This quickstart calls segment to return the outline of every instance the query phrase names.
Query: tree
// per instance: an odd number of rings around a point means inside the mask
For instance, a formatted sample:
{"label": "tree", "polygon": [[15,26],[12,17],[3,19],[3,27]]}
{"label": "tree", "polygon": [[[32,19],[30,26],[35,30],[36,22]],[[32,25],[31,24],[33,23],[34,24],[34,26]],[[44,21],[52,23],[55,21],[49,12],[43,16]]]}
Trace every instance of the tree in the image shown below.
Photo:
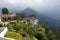
{"label": "tree", "polygon": [[33,14],[28,17],[32,17],[36,18],[36,15],[34,14]]}
{"label": "tree", "polygon": [[2,11],[3,14],[8,14],[9,12],[7,8],[3,8]]}
{"label": "tree", "polygon": [[9,31],[15,31],[13,26],[15,25],[10,23],[6,25],[8,27]]}
{"label": "tree", "polygon": [[44,33],[42,32],[40,32],[36,34],[36,38],[39,40],[48,40],[48,39]]}
{"label": "tree", "polygon": [[2,23],[1,25],[0,23],[0,27],[3,27]]}
{"label": "tree", "polygon": [[22,19],[28,16],[27,15],[27,14],[23,12],[22,13],[21,11],[20,16]]}
{"label": "tree", "polygon": [[55,36],[53,32],[49,30],[47,34],[47,38],[50,40],[56,40],[56,34]]}
{"label": "tree", "polygon": [[29,35],[28,40],[38,40],[38,39],[32,36],[30,36]]}
{"label": "tree", "polygon": [[15,32],[8,32],[5,34],[5,38],[6,37],[12,38],[18,40],[22,40],[22,36],[19,34]]}
{"label": "tree", "polygon": [[37,40],[37,38],[33,37],[32,36],[32,40]]}
{"label": "tree", "polygon": [[60,27],[58,27],[56,31],[57,31],[56,34],[56,39],[59,40],[60,40]]}
{"label": "tree", "polygon": [[51,29],[46,27],[45,30],[45,34],[46,34],[48,39],[51,40],[56,40],[56,36],[53,31],[49,30]]}
{"label": "tree", "polygon": [[14,18],[18,21],[19,20],[21,20],[20,13],[16,13],[16,17]]}
{"label": "tree", "polygon": [[20,13],[16,13],[16,17],[14,17],[18,20],[21,20],[26,17],[27,17],[26,13],[22,12]]}

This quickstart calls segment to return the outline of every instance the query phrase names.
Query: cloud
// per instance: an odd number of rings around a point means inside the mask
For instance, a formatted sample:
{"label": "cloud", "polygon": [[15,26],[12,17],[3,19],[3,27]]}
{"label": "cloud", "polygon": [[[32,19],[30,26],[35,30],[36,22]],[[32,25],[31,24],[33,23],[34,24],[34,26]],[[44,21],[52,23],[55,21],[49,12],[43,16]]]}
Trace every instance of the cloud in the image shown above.
{"label": "cloud", "polygon": [[[7,7],[9,9],[13,11],[14,10],[22,10],[28,7],[29,7],[41,12],[45,12],[43,13],[46,14],[49,16],[50,14],[51,17],[55,16],[53,17],[59,18],[60,16],[60,0],[0,0],[0,8]],[[57,15],[57,16],[56,17],[56,15]]]}
{"label": "cloud", "polygon": [[44,1],[42,0],[3,0],[5,1],[1,0],[0,1],[1,8],[2,7],[18,7],[16,8],[21,7],[22,8],[31,7],[35,8],[44,6]]}
{"label": "cloud", "polygon": [[3,0],[5,1],[1,0],[0,1],[0,8],[6,7],[10,9],[23,9],[29,7],[30,7],[39,11],[40,10],[44,11],[43,10],[45,11],[47,8],[47,10],[51,10],[52,9],[53,10],[54,8],[54,10],[58,8],[59,10],[60,6],[60,0]]}

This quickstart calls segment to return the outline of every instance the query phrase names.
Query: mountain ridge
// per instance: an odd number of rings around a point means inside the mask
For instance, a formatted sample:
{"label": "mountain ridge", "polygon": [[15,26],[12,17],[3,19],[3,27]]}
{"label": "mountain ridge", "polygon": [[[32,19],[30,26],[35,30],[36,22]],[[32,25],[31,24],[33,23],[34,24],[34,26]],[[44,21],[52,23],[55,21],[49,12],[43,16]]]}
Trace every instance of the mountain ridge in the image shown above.
{"label": "mountain ridge", "polygon": [[29,8],[27,8],[22,11],[29,15],[34,14],[36,15],[38,19],[43,18],[42,20],[46,21],[50,26],[55,27],[56,27],[56,28],[60,26],[60,20],[55,19],[42,14],[39,14],[41,13],[36,11],[36,10]]}

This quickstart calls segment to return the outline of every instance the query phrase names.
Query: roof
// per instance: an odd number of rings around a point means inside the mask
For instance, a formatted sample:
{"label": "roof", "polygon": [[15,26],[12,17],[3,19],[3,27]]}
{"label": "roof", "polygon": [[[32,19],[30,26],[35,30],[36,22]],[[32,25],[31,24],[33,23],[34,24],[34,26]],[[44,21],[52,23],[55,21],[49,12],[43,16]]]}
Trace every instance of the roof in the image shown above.
{"label": "roof", "polygon": [[0,27],[0,33],[6,28],[4,27]]}
{"label": "roof", "polygon": [[32,20],[33,21],[38,19],[33,17],[33,18],[26,17],[26,18],[23,19],[26,20]]}
{"label": "roof", "polygon": [[13,17],[16,15],[11,13],[9,14],[0,14],[0,18],[2,18]]}

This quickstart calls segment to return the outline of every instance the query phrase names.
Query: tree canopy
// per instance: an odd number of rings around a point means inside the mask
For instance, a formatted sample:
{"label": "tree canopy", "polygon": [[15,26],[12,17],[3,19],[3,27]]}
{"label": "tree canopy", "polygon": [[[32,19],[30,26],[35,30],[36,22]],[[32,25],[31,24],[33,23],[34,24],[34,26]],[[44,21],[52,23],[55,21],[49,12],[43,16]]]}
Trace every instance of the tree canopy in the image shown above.
{"label": "tree canopy", "polygon": [[2,8],[2,13],[4,14],[8,14],[9,12],[7,8]]}

